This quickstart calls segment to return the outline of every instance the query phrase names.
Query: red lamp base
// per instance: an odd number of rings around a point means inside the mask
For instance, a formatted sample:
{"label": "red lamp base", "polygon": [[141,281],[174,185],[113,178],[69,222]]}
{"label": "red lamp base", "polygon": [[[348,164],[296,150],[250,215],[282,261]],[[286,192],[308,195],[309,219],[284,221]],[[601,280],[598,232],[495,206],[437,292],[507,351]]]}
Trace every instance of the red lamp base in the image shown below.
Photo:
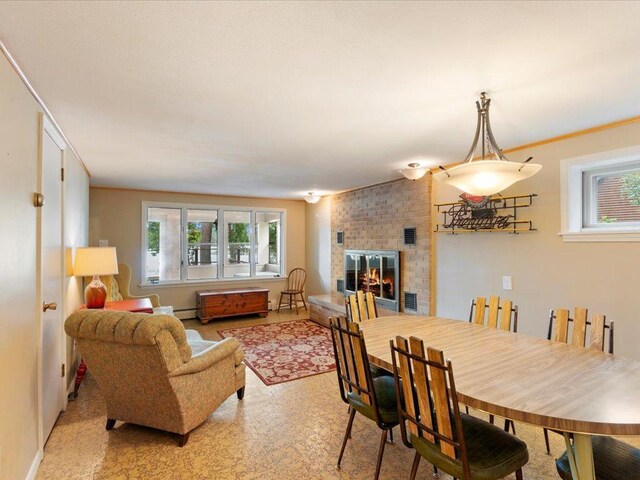
{"label": "red lamp base", "polygon": [[100,280],[98,275],[94,275],[92,281],[85,287],[85,303],[87,309],[101,309],[105,306],[107,295],[107,288]]}

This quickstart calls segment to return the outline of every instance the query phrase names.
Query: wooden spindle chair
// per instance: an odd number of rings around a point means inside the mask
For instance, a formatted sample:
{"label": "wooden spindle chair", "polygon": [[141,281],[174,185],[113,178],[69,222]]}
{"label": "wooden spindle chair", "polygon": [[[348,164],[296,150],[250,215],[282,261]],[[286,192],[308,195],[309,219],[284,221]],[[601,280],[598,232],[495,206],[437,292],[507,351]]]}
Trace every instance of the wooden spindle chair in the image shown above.
{"label": "wooden spindle chair", "polygon": [[352,294],[345,298],[345,306],[347,317],[350,321],[358,322],[358,323],[365,320],[377,318],[378,316],[377,308],[374,295],[370,292],[357,291],[356,293]]}
{"label": "wooden spindle chair", "polygon": [[[591,321],[588,320],[588,309],[583,307],[575,307],[573,319],[570,316],[570,310],[561,308],[550,311],[548,332],[547,339],[564,343],[569,343],[576,346],[587,347],[587,328],[590,332],[588,348],[605,352],[605,340],[606,330],[609,329],[608,349],[608,353],[614,354],[614,321],[607,324],[605,315],[594,315]],[[544,433],[546,452],[549,456],[551,454],[549,438],[548,434],[549,430],[545,428]],[[572,324],[573,328],[569,328]]]}
{"label": "wooden spindle chair", "polygon": [[289,272],[286,283],[285,290],[281,291],[277,312],[279,313],[282,305],[283,297],[285,296],[289,296],[289,308],[292,309],[295,304],[296,314],[298,314],[298,303],[297,296],[300,296],[305,310],[307,310],[306,303],[304,297],[304,288],[306,281],[306,271],[301,268],[295,268]]}
{"label": "wooden spindle chair", "polygon": [[[511,300],[503,299],[501,304],[499,296],[491,296],[488,301],[483,297],[472,298],[469,316],[469,322],[505,331],[512,331],[517,334],[518,324],[518,307],[513,305]],[[507,431],[512,430],[516,435],[515,425],[513,421],[505,419],[504,429]],[[494,415],[490,414],[489,419],[490,423],[494,424]],[[466,413],[469,414],[468,407],[465,407]]]}
{"label": "wooden spindle chair", "polygon": [[460,412],[451,360],[446,362],[442,351],[432,348],[425,349],[423,340],[413,337],[408,340],[399,336],[390,342],[402,438],[407,447],[416,449],[410,479],[415,479],[420,460],[423,457],[437,468],[456,478],[467,480],[478,478],[497,480],[515,472],[517,480],[522,480],[522,468],[528,461],[528,452],[526,444],[516,437],[487,422]]}
{"label": "wooden spindle chair", "polygon": [[382,431],[379,448],[374,479],[379,478],[384,449],[388,434],[392,434],[392,428],[398,424],[398,412],[396,408],[396,398],[394,378],[386,376],[373,378],[368,357],[363,335],[358,324],[350,321],[343,316],[330,317],[332,337],[339,387],[342,400],[349,405],[349,419],[336,466],[339,469],[347,442],[351,435],[351,430],[356,412],[374,421]]}

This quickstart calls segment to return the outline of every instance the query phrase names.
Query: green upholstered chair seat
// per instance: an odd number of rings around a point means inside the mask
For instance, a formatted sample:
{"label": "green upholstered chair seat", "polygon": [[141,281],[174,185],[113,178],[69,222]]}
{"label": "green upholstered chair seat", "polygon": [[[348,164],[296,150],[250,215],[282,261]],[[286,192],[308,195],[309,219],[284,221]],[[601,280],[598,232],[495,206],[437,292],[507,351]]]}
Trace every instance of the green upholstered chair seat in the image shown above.
{"label": "green upholstered chair seat", "polygon": [[374,365],[370,365],[370,370],[373,378],[377,377],[386,376],[393,378],[393,373],[381,368]]}
{"label": "green upholstered chair seat", "polygon": [[[610,437],[594,436],[592,440],[594,455],[595,472],[597,480],[640,480],[640,449],[626,443]],[[557,471],[562,479],[568,480],[572,479],[567,453],[566,450],[561,457],[556,460]]]}
{"label": "green upholstered chair seat", "polygon": [[[395,383],[393,377],[385,376],[381,376],[373,379],[374,388],[378,407],[380,413],[381,421],[387,425],[396,425],[399,423],[395,393]],[[349,403],[353,409],[370,419],[375,421],[375,416],[373,407],[364,403],[360,395],[354,392],[349,392],[347,396]]]}
{"label": "green upholstered chair seat", "polygon": [[[472,480],[494,480],[501,479],[519,469],[528,462],[528,453],[526,443],[499,428],[482,420],[465,414],[461,414],[464,435]],[[411,443],[420,455],[435,466],[447,473],[457,478],[464,478],[461,460],[455,460],[443,454],[438,447],[425,439],[411,435]]]}

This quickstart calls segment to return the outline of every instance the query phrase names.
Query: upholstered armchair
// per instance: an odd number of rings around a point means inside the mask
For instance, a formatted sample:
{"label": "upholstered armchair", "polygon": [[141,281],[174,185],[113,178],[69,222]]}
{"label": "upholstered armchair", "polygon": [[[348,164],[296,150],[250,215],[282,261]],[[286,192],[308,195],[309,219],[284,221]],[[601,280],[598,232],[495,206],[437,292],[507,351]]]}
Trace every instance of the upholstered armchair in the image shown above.
{"label": "upholstered armchair", "polygon": [[77,341],[78,348],[105,399],[107,410],[107,431],[112,428],[117,420],[146,426],[179,434],[181,447],[187,442],[190,431],[199,425],[235,391],[241,400],[244,394],[245,374],[244,355],[238,341],[232,337],[218,342],[203,340],[196,330],[185,330],[181,321],[171,315],[156,315],[103,310],[79,310],[66,318],[65,332]]}
{"label": "upholstered armchair", "polygon": [[154,308],[160,307],[159,295],[155,294],[151,294],[140,296],[134,296],[130,294],[130,283],[132,275],[131,267],[125,263],[119,263],[118,266],[119,274],[112,276],[101,276],[100,280],[104,283],[107,288],[107,301],[114,301],[134,299],[149,298]]}

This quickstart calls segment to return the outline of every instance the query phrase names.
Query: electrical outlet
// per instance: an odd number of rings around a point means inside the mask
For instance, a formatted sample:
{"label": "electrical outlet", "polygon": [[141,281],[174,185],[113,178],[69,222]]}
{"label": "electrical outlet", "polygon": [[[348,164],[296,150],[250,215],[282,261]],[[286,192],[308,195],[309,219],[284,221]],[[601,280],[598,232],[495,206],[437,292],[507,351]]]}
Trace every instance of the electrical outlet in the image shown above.
{"label": "electrical outlet", "polygon": [[506,290],[511,291],[512,289],[512,277],[510,276],[503,276],[502,278],[503,290]]}
{"label": "electrical outlet", "polygon": [[109,246],[109,242],[108,239],[100,239],[99,242],[99,247],[107,247]]}

